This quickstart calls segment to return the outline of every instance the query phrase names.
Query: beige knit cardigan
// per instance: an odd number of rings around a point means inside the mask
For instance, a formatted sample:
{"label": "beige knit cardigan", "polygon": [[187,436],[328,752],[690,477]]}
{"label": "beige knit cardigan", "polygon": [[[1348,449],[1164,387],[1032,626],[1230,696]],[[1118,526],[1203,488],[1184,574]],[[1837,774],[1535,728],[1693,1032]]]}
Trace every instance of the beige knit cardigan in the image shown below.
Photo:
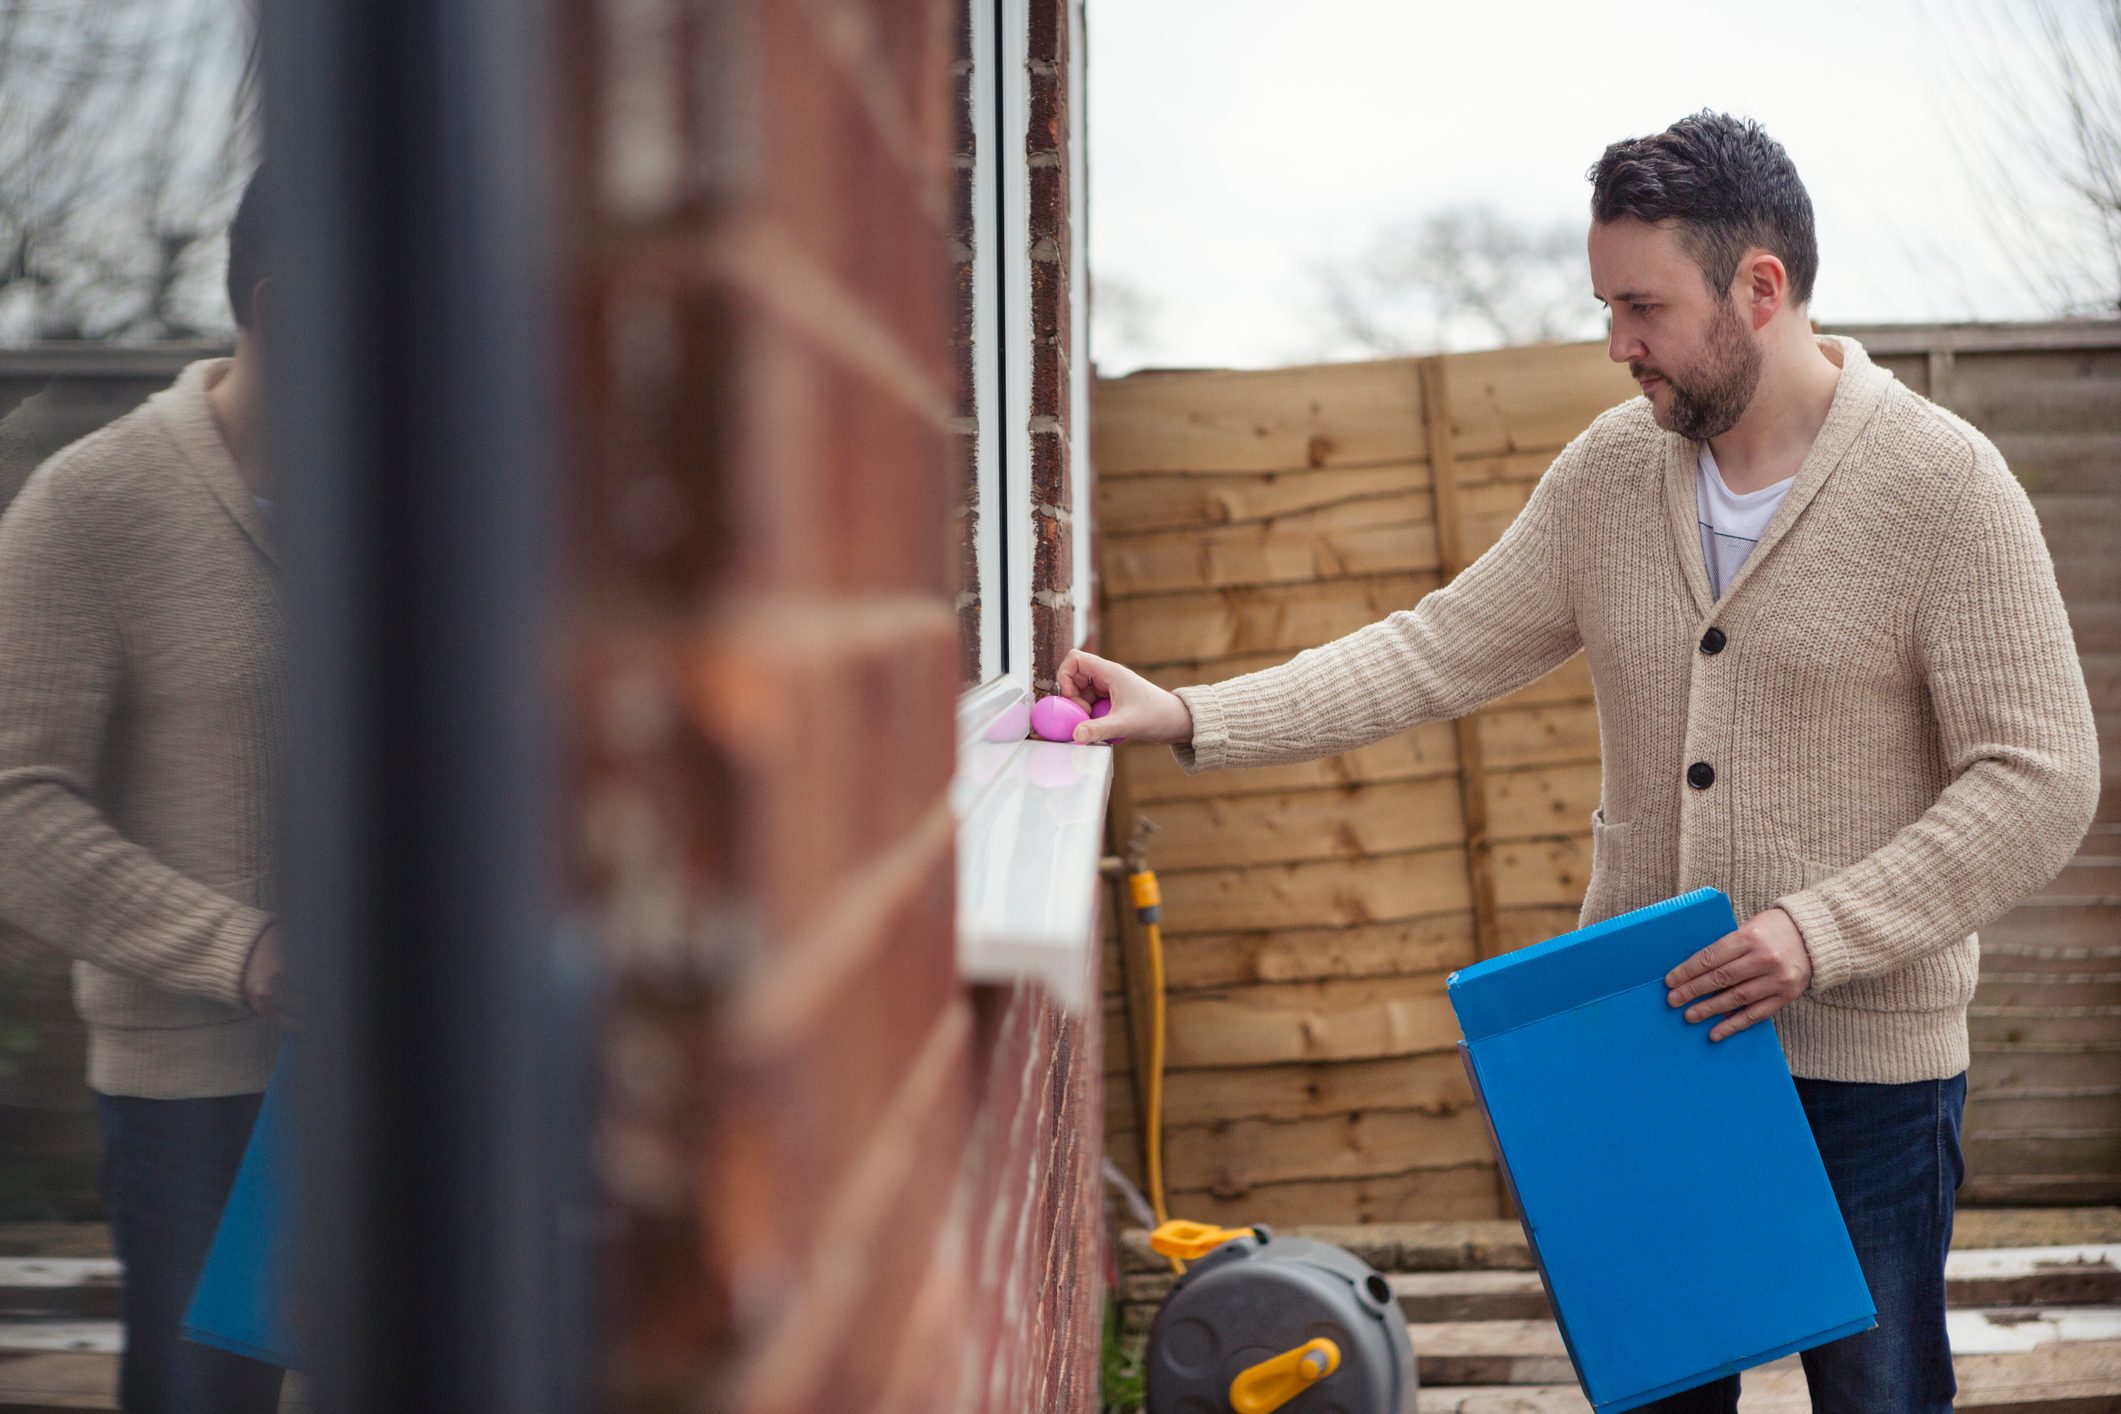
{"label": "beige knit cardigan", "polygon": [[1607,411],[1559,454],[1501,540],[1451,582],[1404,610],[1272,668],[1178,691],[1193,715],[1192,742],[1172,748],[1187,772],[1300,761],[1349,750],[1429,720],[1460,717],[1586,652],[1598,702],[1603,774],[1584,924],[1705,885],[1726,891],[1741,920],[1776,905],[1793,917],[1813,960],[1812,987],[1773,1018],[1793,1074],[1869,1083],[1952,1077],[1968,1066],[1967,1008],[1978,970],[1978,929],[2054,878],[2087,832],[2101,782],[2092,710],[2048,553],[2029,499],[1985,436],[1872,363],[1854,339],[1824,336],[1819,343],[1841,370],[1826,421],[1762,538],[1720,600],[1711,599],[1696,518],[1697,443],[1659,428],[1641,397]]}
{"label": "beige knit cardigan", "polygon": [[254,942],[268,925],[268,779],[281,699],[272,613],[274,576],[268,530],[215,425],[204,396],[212,360],[195,363],[144,405],[46,460],[0,519],[0,925],[73,955],[75,1002],[88,1024],[90,1086],[106,1094],[178,1099],[263,1091],[283,1033],[241,1003],[241,975]]}

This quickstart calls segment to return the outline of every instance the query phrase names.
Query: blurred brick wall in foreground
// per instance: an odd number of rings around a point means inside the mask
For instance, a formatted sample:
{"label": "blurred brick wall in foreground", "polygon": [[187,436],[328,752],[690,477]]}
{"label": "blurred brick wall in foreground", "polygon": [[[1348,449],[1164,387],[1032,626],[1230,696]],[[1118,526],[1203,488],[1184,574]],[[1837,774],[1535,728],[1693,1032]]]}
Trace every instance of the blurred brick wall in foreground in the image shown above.
{"label": "blurred brick wall in foreground", "polygon": [[[576,769],[571,815],[575,897],[605,941],[615,976],[599,1163],[616,1222],[610,1407],[762,1411],[1094,1409],[1102,1247],[1097,1020],[1062,1017],[1036,988],[969,988],[955,976],[952,775],[959,654],[960,367],[953,259],[966,72],[963,10],[948,0],[733,0],[730,4],[564,0],[565,113],[573,455],[567,667]],[[1063,71],[1066,4],[1040,0],[1031,29],[1049,70]],[[1044,555],[1047,605],[1066,595],[1066,555]],[[1063,289],[1041,323],[1066,319]],[[1065,449],[1065,415],[1045,429]]]}

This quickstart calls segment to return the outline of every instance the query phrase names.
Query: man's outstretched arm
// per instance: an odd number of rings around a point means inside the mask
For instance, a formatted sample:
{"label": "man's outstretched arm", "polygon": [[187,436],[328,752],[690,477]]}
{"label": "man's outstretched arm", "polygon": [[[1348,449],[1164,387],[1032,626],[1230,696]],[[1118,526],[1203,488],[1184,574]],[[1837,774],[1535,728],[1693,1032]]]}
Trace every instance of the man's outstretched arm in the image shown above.
{"label": "man's outstretched arm", "polygon": [[1114,704],[1109,716],[1084,725],[1079,741],[1117,736],[1169,743],[1185,771],[1299,762],[1351,750],[1431,720],[1459,717],[1528,683],[1564,662],[1580,647],[1565,571],[1561,475],[1579,454],[1582,438],[1563,451],[1498,542],[1453,580],[1408,608],[1270,668],[1168,693],[1117,664],[1086,654],[1072,654],[1057,677],[1059,689],[1080,700],[1109,695]]}

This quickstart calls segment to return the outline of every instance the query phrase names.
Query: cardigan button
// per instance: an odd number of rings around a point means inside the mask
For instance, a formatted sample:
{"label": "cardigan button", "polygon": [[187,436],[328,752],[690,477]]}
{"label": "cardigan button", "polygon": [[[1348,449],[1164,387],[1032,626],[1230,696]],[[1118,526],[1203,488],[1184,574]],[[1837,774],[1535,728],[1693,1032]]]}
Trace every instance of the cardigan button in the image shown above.
{"label": "cardigan button", "polygon": [[1726,635],[1720,628],[1710,627],[1700,641],[1700,651],[1705,654],[1714,655],[1721,652],[1727,641]]}
{"label": "cardigan button", "polygon": [[1714,783],[1716,773],[1709,763],[1698,761],[1689,766],[1687,773],[1688,784],[1698,790],[1706,790]]}

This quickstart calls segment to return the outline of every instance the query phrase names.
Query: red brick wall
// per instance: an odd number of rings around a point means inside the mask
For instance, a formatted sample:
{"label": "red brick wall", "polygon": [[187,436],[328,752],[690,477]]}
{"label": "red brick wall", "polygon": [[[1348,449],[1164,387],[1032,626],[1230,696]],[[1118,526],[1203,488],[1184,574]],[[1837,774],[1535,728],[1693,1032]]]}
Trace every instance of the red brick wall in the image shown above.
{"label": "red brick wall", "polygon": [[[579,221],[567,234],[574,427],[568,639],[574,760],[571,890],[612,962],[599,1168],[614,1218],[609,1403],[623,1409],[1018,1411],[1094,1408],[1103,1259],[1096,1179],[1100,1139],[1096,1020],[1064,1018],[1034,989],[971,989],[956,979],[953,929],[953,710],[959,679],[960,334],[952,271],[961,88],[959,7],[944,0],[743,0],[707,7],[565,0],[567,180]],[[1046,322],[1065,322],[1063,287]]]}
{"label": "red brick wall", "polygon": [[1074,0],[1032,0],[1030,28],[1030,129],[1025,147],[1030,169],[1031,334],[1033,343],[1031,377],[1032,488],[1034,525],[1033,680],[1039,692],[1051,691],[1058,665],[1074,645],[1075,614],[1072,503],[1071,335],[1079,296],[1072,286],[1070,262],[1077,235],[1071,215],[1070,165],[1076,158],[1070,143],[1070,11]]}

